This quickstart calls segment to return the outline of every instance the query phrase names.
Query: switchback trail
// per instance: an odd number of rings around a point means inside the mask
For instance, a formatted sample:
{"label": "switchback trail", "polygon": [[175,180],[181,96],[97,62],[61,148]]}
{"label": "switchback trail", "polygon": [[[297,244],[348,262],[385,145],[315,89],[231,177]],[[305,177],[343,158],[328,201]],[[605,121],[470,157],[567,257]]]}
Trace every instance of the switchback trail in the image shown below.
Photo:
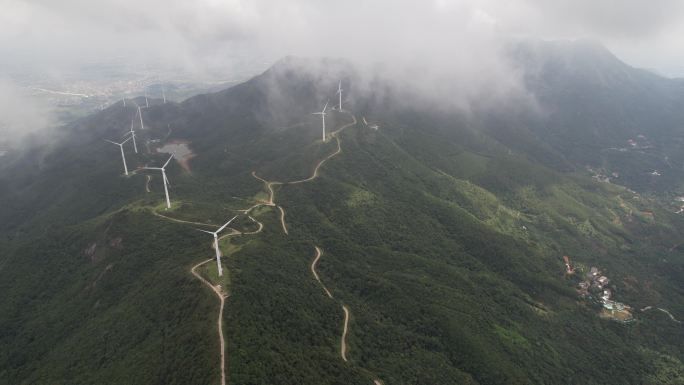
{"label": "switchback trail", "polygon": [[[660,311],[668,315],[670,319],[674,322],[681,324],[682,322],[674,317],[667,309],[657,307],[655,309]],[[655,308],[652,306],[648,306],[641,309],[642,312],[650,310]]]}
{"label": "switchback trail", "polygon": [[221,385],[225,385],[225,341],[223,333],[223,311],[227,295],[221,290],[219,286],[214,286],[197,272],[196,269],[201,266],[214,260],[211,258],[199,263],[191,268],[191,273],[205,285],[212,289],[219,299],[220,303],[219,313],[217,321],[217,325],[219,334],[220,346],[220,358],[221,380]]}
{"label": "switchback trail", "polygon": [[[228,295],[221,289],[219,285],[213,285],[196,271],[198,267],[215,260],[211,258],[199,263],[191,268],[191,273],[204,284],[211,288],[219,298],[220,304],[219,313],[217,321],[217,325],[220,347],[220,359],[221,385],[225,385],[225,339],[223,331],[223,312],[225,304],[225,299]],[[250,220],[259,226],[255,231],[247,232],[241,232],[233,228],[227,228],[232,231],[218,238],[219,241],[227,237],[241,235],[251,235],[260,233],[263,229],[264,225],[249,214],[250,211],[260,205],[256,205],[246,210],[243,210]],[[151,210],[153,214],[164,219],[179,223],[218,227],[213,225],[209,225],[197,222],[181,220],[163,215]],[[214,248],[214,243],[212,242],[210,247]]]}
{"label": "switchback trail", "polygon": [[[315,180],[319,175],[319,171],[323,164],[332,158],[341,153],[341,142],[338,135],[344,129],[357,124],[357,118],[350,113],[354,122],[343,125],[329,135],[336,140],[337,149],[316,164],[310,177],[304,179],[287,182],[268,181],[258,176],[254,170],[252,176],[264,183],[269,193],[269,201],[261,201],[246,209],[238,210],[258,225],[258,229],[251,232],[242,232],[230,227],[231,232],[220,237],[219,240],[232,236],[241,235],[251,235],[259,233],[263,230],[263,224],[252,217],[249,213],[256,208],[263,206],[277,207],[280,212],[280,220],[283,232],[287,235],[289,234],[285,219],[285,209],[275,203],[275,193],[273,186],[305,183]],[[212,289],[219,298],[220,302],[219,315],[217,322],[221,350],[220,355],[221,385],[225,385],[225,340],[223,332],[223,310],[227,296],[219,286],[215,286],[195,271],[199,267],[214,260],[214,258],[210,258],[192,267],[190,272],[204,284]],[[346,341],[349,325],[350,311],[346,304],[341,304],[344,314],[340,347],[340,355],[343,361],[348,362],[347,355],[347,345]],[[316,246],[316,256],[311,265],[311,272],[322,287],[329,298],[334,299],[332,294],[321,281],[316,271],[316,266],[322,254],[321,249]],[[153,215],[178,223],[216,227],[215,225],[172,218],[151,210]],[[375,378],[374,385],[383,385],[381,380]]]}
{"label": "switchback trail", "polygon": [[[345,304],[341,304],[344,314],[344,318],[340,346],[340,355],[343,361],[347,362],[346,351],[347,351],[346,342],[346,338],[348,330],[348,326],[349,318],[350,313],[348,308]],[[322,282],[316,270],[316,266],[318,262],[322,255],[322,250],[317,246],[315,246],[315,256],[310,266],[311,271],[314,277],[319,283],[328,297],[331,299],[334,299],[333,295],[328,289]]]}
{"label": "switchback trail", "polygon": [[314,259],[311,264],[310,268],[312,273],[314,277],[319,283],[322,287],[328,297],[332,299],[333,297],[331,293],[327,288],[321,281],[319,276],[316,271],[316,266],[322,254],[321,249],[317,246],[315,246],[315,250],[316,254]]}
{"label": "switchback trail", "polygon": [[180,223],[191,224],[196,225],[213,227],[218,228],[219,226],[204,223],[189,221],[173,218],[159,213],[152,209],[151,211],[153,215],[175,222]]}
{"label": "switchback trail", "polygon": [[352,122],[344,125],[337,130],[331,133],[330,137],[336,139],[337,149],[333,152],[318,162],[315,166],[312,175],[309,177],[304,179],[286,182],[272,181],[268,181],[258,176],[255,171],[252,171],[252,176],[258,180],[264,183],[269,192],[269,200],[262,203],[262,204],[272,206],[277,206],[280,211],[280,219],[283,232],[287,235],[289,234],[285,220],[285,211],[283,207],[275,204],[275,192],[273,188],[274,185],[288,185],[304,183],[312,181],[319,176],[319,171],[323,164],[332,158],[341,153],[341,142],[338,135],[343,130],[357,124],[357,118],[352,114],[350,114],[353,120]]}
{"label": "switchback trail", "polygon": [[343,310],[345,315],[344,320],[343,329],[341,339],[340,353],[343,360],[346,362],[348,361],[346,355],[347,348],[346,347],[346,338],[348,330],[348,325],[350,313],[348,308],[346,305],[342,305]]}
{"label": "switchback trail", "polygon": [[[339,133],[343,130],[357,124],[357,120],[355,116],[351,114],[353,121],[340,127],[339,129],[331,133],[330,137],[335,139],[337,146],[336,150],[321,160],[316,164],[310,177],[304,179],[286,182],[268,181],[258,176],[254,170],[252,176],[264,183],[269,191],[269,201],[264,203],[265,204],[278,207],[280,211],[280,220],[284,233],[288,236],[288,232],[285,220],[285,212],[283,208],[275,203],[275,193],[273,189],[273,185],[290,185],[310,182],[318,178],[320,168],[329,160],[341,153],[341,142],[339,138]],[[350,313],[348,306],[342,303],[341,305],[344,313],[344,318],[340,346],[340,356],[344,362],[348,362],[347,355],[347,348],[346,339],[348,332]],[[319,283],[328,297],[334,299],[333,295],[322,282],[316,270],[316,266],[322,254],[322,250],[317,246],[315,246],[315,257],[310,266],[311,271],[314,277]],[[375,379],[373,384],[378,385],[384,384],[381,380]]]}
{"label": "switchback trail", "polygon": [[[340,342],[340,356],[344,362],[348,362],[347,355],[347,345],[346,340],[348,331],[350,315],[350,311],[347,305],[341,304],[344,313],[344,317],[341,337]],[[311,273],[321,286],[328,298],[335,299],[329,290],[322,282],[316,270],[316,267],[322,255],[322,250],[317,246],[315,246],[315,256],[310,266]],[[376,378],[374,381],[374,385],[384,385],[381,380]]]}

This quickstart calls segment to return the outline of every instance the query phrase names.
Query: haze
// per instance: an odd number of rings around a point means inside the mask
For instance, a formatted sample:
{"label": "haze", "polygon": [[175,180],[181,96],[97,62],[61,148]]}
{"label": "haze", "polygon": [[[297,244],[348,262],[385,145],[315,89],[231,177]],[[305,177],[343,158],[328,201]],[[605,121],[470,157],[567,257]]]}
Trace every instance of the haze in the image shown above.
{"label": "haze", "polygon": [[[16,78],[74,76],[84,65],[123,64],[144,68],[153,73],[184,73],[194,78],[229,79],[237,72],[250,75],[261,71],[284,55],[343,57],[361,64],[391,63],[405,79],[415,75],[414,84],[429,90],[433,80],[447,74],[456,81],[465,99],[480,96],[479,90],[494,84],[503,97],[519,90],[518,74],[501,57],[502,45],[514,39],[532,38],[551,39],[591,38],[600,41],[629,64],[649,69],[667,76],[683,75],[684,4],[677,0],[655,0],[647,3],[635,0],[612,0],[597,2],[587,0],[559,1],[524,0],[513,3],[490,0],[377,1],[348,1],[202,0],[190,2],[175,0],[122,1],[48,0],[0,0],[0,52],[3,62],[0,66],[3,93],[30,85]],[[50,108],[22,100],[21,116],[10,102],[0,106],[0,127],[10,127],[13,133],[33,132],[44,127],[50,119]],[[33,118],[20,125],[27,110]],[[4,95],[1,100],[11,100],[13,95]]]}

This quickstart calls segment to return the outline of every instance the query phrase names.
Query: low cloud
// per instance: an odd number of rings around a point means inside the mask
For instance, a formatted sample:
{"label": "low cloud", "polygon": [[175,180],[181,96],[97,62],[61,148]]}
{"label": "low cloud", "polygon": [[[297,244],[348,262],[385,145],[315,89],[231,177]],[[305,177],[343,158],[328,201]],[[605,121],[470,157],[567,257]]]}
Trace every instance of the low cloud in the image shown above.
{"label": "low cloud", "polygon": [[8,145],[10,146],[15,145],[23,139],[38,134],[47,134],[50,128],[54,126],[55,122],[50,105],[32,96],[26,88],[20,87],[9,80],[0,78],[0,106],[2,106],[2,110],[0,114],[0,147]]}
{"label": "low cloud", "polygon": [[[525,96],[518,70],[505,59],[504,47],[513,38],[566,38],[587,37],[602,41],[635,64],[668,71],[684,60],[684,26],[684,4],[679,0],[656,0],[646,3],[636,0],[608,0],[599,2],[587,0],[522,0],[515,2],[492,0],[355,0],[339,1],[317,0],[199,0],[190,2],[181,0],[62,0],[0,0],[0,55],[4,61],[0,67],[30,70],[45,76],[57,76],[65,71],[73,71],[88,63],[113,61],[150,68],[179,68],[196,75],[226,79],[252,58],[257,58],[263,67],[286,55],[345,58],[364,68],[383,68],[383,73],[425,95],[439,95],[436,99],[466,109],[471,101]],[[50,121],[38,115],[37,121]]]}

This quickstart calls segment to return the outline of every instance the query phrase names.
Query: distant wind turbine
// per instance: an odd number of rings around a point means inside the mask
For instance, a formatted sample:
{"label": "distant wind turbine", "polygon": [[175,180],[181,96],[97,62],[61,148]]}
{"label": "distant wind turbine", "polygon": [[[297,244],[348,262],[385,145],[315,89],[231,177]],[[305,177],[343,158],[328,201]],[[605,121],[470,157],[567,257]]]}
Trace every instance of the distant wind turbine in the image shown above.
{"label": "distant wind turbine", "polygon": [[144,125],[142,117],[141,107],[139,105],[138,108],[138,114],[140,119],[141,129],[144,130]]}
{"label": "distant wind turbine", "polygon": [[122,97],[123,105],[124,109],[126,106],[126,102],[125,97]]}
{"label": "distant wind turbine", "polygon": [[322,111],[320,112],[311,113],[314,115],[321,115],[322,119],[322,138],[324,142],[326,138],[325,123],[325,116],[327,115],[325,111],[326,111],[328,104],[328,102],[327,101]]}
{"label": "distant wind turbine", "polygon": [[122,143],[118,143],[108,140],[105,139],[105,141],[119,146],[120,147],[122,159],[124,167],[125,175],[128,175],[128,171],[124,153],[123,146],[127,141],[131,139],[131,137],[130,137],[121,142]]}
{"label": "distant wind turbine", "polygon": [[163,99],[163,103],[166,104],[166,100],[165,89],[163,84],[161,84],[161,90]]}
{"label": "distant wind turbine", "polygon": [[130,133],[132,139],[133,139],[134,150],[137,155],[138,152],[136,140],[136,136],[135,132],[133,128],[133,124],[134,118],[136,116],[133,116],[133,117],[131,121],[130,131],[125,135],[129,135]]}
{"label": "distant wind turbine", "polygon": [[339,111],[342,111],[342,92],[343,90],[341,86],[341,80],[340,80],[338,85],[338,89],[337,93],[339,96]]}
{"label": "distant wind turbine", "polygon": [[147,91],[145,91],[145,98],[146,104],[146,108],[149,108],[149,104],[148,100]]}
{"label": "distant wind turbine", "polygon": [[166,177],[165,168],[169,163],[170,162],[174,155],[175,154],[172,154],[162,167],[143,167],[143,169],[152,170],[160,170],[162,173],[164,187],[167,207],[168,210],[171,207],[170,202],[168,190],[168,178]]}
{"label": "distant wind turbine", "polygon": [[237,218],[237,214],[227,222],[216,231],[214,232],[198,229],[197,230],[210,234],[212,234],[214,238],[214,246],[216,254],[216,258],[218,270],[218,275],[222,277],[222,267],[220,261],[220,253],[218,241],[218,233],[219,233],[228,226],[231,222]]}

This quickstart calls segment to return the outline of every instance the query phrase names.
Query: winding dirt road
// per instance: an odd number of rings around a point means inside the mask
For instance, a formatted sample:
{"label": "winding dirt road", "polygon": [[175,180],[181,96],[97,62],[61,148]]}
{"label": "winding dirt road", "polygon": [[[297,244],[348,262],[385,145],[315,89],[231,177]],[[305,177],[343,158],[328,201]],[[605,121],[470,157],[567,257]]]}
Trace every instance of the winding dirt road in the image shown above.
{"label": "winding dirt road", "polygon": [[282,206],[277,206],[280,212],[280,220],[283,231],[286,235],[289,235],[285,220],[285,212]]}
{"label": "winding dirt road", "polygon": [[322,282],[319,276],[316,271],[316,266],[322,254],[322,253],[321,249],[317,246],[315,246],[315,250],[316,254],[315,257],[310,266],[311,271],[314,277],[319,283],[322,287],[326,294],[329,298],[333,299],[333,297],[331,293],[327,288]]}
{"label": "winding dirt road", "polygon": [[348,361],[346,355],[347,348],[346,345],[346,338],[348,330],[348,325],[350,313],[348,308],[346,305],[342,305],[345,317],[344,318],[343,330],[341,338],[340,353],[340,354],[342,358],[346,363]]}
{"label": "winding dirt road", "polygon": [[219,299],[220,303],[219,313],[217,321],[220,343],[220,361],[221,381],[221,385],[225,385],[225,341],[223,333],[223,313],[225,302],[226,294],[221,290],[220,286],[214,286],[197,272],[196,269],[201,266],[214,260],[213,257],[209,259],[199,263],[191,268],[191,273],[205,285],[212,289]]}
{"label": "winding dirt road", "polygon": [[681,325],[682,322],[674,317],[667,309],[656,307],[655,308],[652,306],[648,306],[641,309],[641,312],[647,311],[653,309],[659,310],[669,316],[669,317],[673,322],[680,323]]}
{"label": "winding dirt road", "polygon": [[[258,224],[258,229],[252,232],[241,232],[233,228],[229,228],[232,232],[219,237],[219,240],[232,236],[241,235],[250,235],[260,233],[263,229],[264,225],[248,214],[254,209],[264,205],[278,208],[280,212],[280,221],[284,234],[289,235],[285,219],[285,209],[275,203],[275,196],[274,185],[300,184],[312,181],[319,176],[319,171],[323,164],[332,158],[341,153],[341,142],[338,135],[344,129],[358,123],[356,118],[352,113],[353,122],[342,126],[329,135],[337,141],[337,149],[317,163],[311,176],[305,179],[287,182],[268,181],[258,176],[254,170],[251,175],[265,184],[269,192],[269,200],[258,203],[244,210],[239,210],[249,217],[252,221]],[[215,260],[211,258],[197,264],[191,268],[191,273],[205,285],[212,289],[219,299],[220,303],[219,314],[217,321],[221,351],[220,355],[221,385],[225,385],[225,340],[223,332],[223,312],[227,296],[219,285],[214,286],[196,271],[200,266]],[[349,325],[350,311],[346,304],[342,304],[344,316],[340,346],[340,355],[343,361],[348,362],[347,355],[347,345],[346,341]],[[316,266],[322,255],[322,250],[316,246],[316,255],[310,267],[313,275],[330,299],[334,299],[332,294],[322,282],[316,270]],[[197,222],[183,220],[170,217],[151,210],[154,215],[175,222],[196,225],[218,227],[218,226]],[[382,381],[375,379],[374,385],[383,385]],[[149,175],[145,190],[149,192]]]}
{"label": "winding dirt road", "polygon": [[196,225],[214,227],[214,228],[218,228],[220,226],[215,225],[197,222],[183,220],[174,218],[161,214],[157,212],[152,209],[151,211],[153,215],[175,222],[179,223],[183,223]]}
{"label": "winding dirt road", "polygon": [[312,175],[308,178],[300,180],[288,182],[283,184],[297,184],[302,183],[309,182],[315,179],[319,176],[318,173],[321,166],[330,159],[341,153],[341,142],[338,136],[339,133],[346,128],[356,125],[357,121],[356,117],[352,114],[353,122],[348,124],[344,125],[339,129],[330,134],[330,136],[335,138],[337,145],[337,150],[321,160],[315,167]]}
{"label": "winding dirt road", "polygon": [[[344,319],[343,323],[341,339],[340,344],[340,355],[343,361],[348,362],[347,355],[346,357],[347,349],[346,339],[347,337],[350,314],[350,311],[346,304],[342,304],[342,308],[344,313]],[[314,277],[319,283],[328,297],[331,299],[334,299],[333,295],[328,289],[322,282],[316,270],[316,267],[322,255],[322,250],[317,246],[315,246],[315,257],[310,266],[310,269]]]}

